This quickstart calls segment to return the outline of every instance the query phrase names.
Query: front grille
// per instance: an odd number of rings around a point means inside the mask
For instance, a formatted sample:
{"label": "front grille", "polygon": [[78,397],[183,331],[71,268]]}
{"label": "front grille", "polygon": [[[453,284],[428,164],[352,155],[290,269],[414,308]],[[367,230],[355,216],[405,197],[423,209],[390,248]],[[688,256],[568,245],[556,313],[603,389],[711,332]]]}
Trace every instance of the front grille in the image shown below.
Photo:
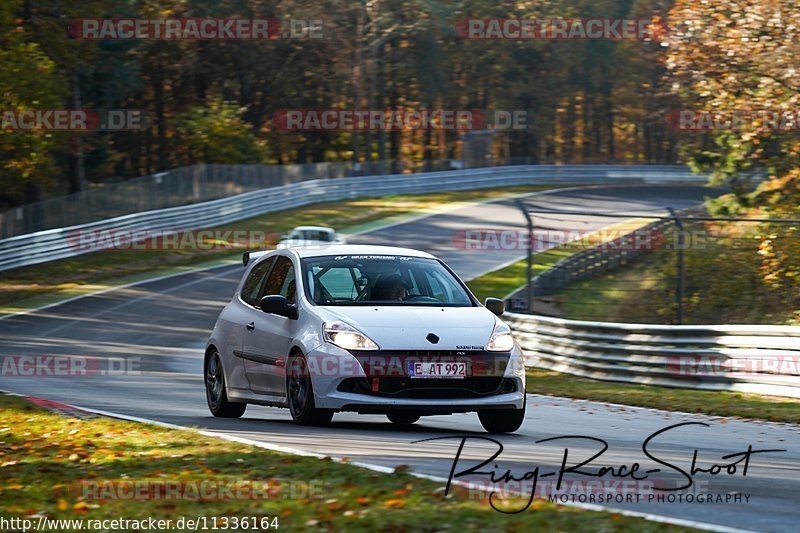
{"label": "front grille", "polygon": [[364,378],[350,378],[343,380],[338,387],[339,391],[383,397],[429,399],[445,399],[476,398],[493,395],[510,393],[517,391],[516,382],[512,379],[500,377],[484,376],[480,377],[469,377],[462,379],[436,379],[397,377],[388,377],[378,378],[378,391],[373,393],[372,380]]}
{"label": "front grille", "polygon": [[452,350],[417,350],[395,351],[382,350],[371,352],[360,351],[353,354],[359,362],[367,377],[394,378],[408,377],[408,365],[412,362],[462,362],[466,363],[468,378],[475,377],[502,377],[505,373],[511,353],[497,352]]}

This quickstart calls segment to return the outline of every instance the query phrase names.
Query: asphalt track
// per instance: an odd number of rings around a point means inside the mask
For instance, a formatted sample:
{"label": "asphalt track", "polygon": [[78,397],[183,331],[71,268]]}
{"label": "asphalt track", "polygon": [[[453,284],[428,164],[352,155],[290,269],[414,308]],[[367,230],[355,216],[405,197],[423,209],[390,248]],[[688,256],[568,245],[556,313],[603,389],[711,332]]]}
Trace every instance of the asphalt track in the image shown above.
{"label": "asphalt track", "polygon": [[[201,375],[202,349],[217,314],[231,295],[243,269],[239,266],[223,266],[125,287],[0,320],[0,356],[49,355],[112,357],[133,361],[134,372],[76,377],[48,377],[0,376],[0,388],[90,408],[214,431],[283,446],[388,467],[407,464],[413,472],[448,477],[461,436],[469,436],[456,472],[489,457],[497,445],[486,439],[475,414],[427,417],[407,430],[397,430],[382,416],[337,414],[329,428],[304,428],[293,425],[286,410],[250,406],[242,420],[215,419],[207,412]],[[530,395],[525,425],[515,434],[496,438],[506,449],[490,464],[498,466],[498,475],[509,468],[518,477],[538,466],[542,475],[560,468],[565,447],[569,448],[568,466],[594,455],[601,443],[587,439],[536,442],[547,438],[572,435],[606,440],[609,449],[583,469],[595,473],[599,467],[641,464],[641,471],[661,466],[662,472],[650,473],[649,480],[661,486],[676,486],[687,479],[674,469],[644,455],[642,444],[655,431],[683,422],[699,423],[676,428],[654,438],[648,449],[653,457],[689,472],[695,448],[699,467],[735,462],[721,457],[748,449],[787,449],[751,456],[745,478],[741,462],[735,474],[697,472],[690,493],[739,494],[740,502],[721,503],[672,503],[649,499],[650,489],[645,482],[636,487],[615,485],[622,495],[640,493],[640,502],[609,502],[608,506],[728,527],[762,531],[794,530],[800,518],[800,426],[690,415]],[[447,261],[461,275],[470,278],[520,258],[520,250],[498,251],[459,249],[453,233],[465,229],[518,229],[524,220],[511,201],[503,201],[472,206],[355,236],[351,241],[411,246],[432,251]],[[686,186],[633,186],[584,188],[529,196],[525,201],[534,208],[585,210],[643,214],[695,204],[710,192],[706,189]],[[562,222],[548,221],[557,229],[594,230],[620,219],[575,215]],[[573,473],[564,476],[568,483],[599,479]],[[540,488],[549,489],[553,476],[540,478]],[[503,528],[504,515],[497,513],[498,530]],[[573,494],[586,490],[581,485],[571,485]],[[436,436],[444,439],[415,443]],[[461,479],[479,481],[475,474]],[[611,474],[602,478],[613,483]]]}

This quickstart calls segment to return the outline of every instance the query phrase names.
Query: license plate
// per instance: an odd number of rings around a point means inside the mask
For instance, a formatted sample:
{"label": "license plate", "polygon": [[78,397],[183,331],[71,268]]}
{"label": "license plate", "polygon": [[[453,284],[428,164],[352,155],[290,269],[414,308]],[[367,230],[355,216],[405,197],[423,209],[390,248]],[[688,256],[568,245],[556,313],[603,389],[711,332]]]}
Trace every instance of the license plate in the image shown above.
{"label": "license plate", "polygon": [[466,377],[466,362],[411,362],[409,365],[409,376],[412,378],[442,378],[461,379]]}

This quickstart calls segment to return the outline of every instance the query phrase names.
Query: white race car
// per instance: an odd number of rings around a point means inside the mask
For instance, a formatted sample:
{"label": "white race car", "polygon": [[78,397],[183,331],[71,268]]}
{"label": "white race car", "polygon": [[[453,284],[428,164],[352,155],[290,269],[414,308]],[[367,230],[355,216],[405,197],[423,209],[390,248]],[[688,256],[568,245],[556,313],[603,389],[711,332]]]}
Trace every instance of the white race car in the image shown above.
{"label": "white race car", "polygon": [[476,411],[485,430],[495,433],[514,432],[523,423],[526,405],[523,355],[508,326],[497,317],[504,312],[503,301],[490,298],[482,306],[462,282],[443,262],[424,252],[394,247],[347,245],[323,249],[293,248],[244,255],[246,270],[234,296],[220,314],[206,348],[204,366],[207,401],[213,415],[223,417],[242,417],[248,403],[289,408],[296,423],[310,425],[329,424],[335,411],[386,414],[391,421],[400,425],[415,423],[421,416]]}
{"label": "white race car", "polygon": [[277,249],[282,249],[294,247],[309,246],[323,248],[335,244],[345,244],[345,239],[337,234],[334,229],[326,227],[316,226],[301,226],[295,228],[280,240],[277,244]]}

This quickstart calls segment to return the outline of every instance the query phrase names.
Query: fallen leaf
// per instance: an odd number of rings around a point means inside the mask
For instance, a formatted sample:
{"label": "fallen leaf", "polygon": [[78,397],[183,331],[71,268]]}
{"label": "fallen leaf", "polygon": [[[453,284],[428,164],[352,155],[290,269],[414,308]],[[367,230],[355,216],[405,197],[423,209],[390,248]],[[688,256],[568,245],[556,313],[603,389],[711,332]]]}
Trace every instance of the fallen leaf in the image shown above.
{"label": "fallen leaf", "polygon": [[384,506],[392,508],[400,508],[405,506],[406,504],[406,500],[399,498],[394,498],[396,499],[391,499],[387,500],[384,504]]}

